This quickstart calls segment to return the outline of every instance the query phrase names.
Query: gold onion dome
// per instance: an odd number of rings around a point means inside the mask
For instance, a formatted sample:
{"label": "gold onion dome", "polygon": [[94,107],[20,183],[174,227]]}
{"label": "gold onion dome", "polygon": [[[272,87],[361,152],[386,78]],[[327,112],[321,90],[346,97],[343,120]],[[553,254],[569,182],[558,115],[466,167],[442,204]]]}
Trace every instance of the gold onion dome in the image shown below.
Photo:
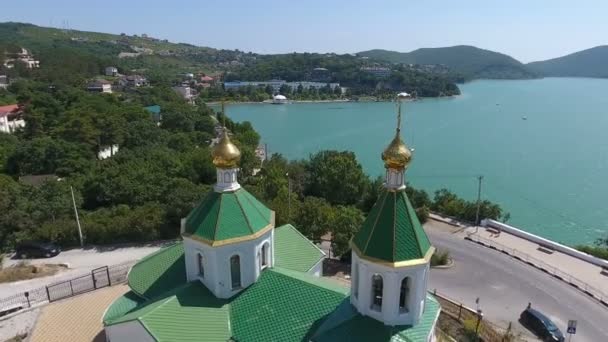
{"label": "gold onion dome", "polygon": [[224,127],[222,135],[218,143],[214,147],[212,152],[213,162],[216,167],[225,169],[238,167],[237,166],[240,160],[241,154],[239,150],[230,140],[227,133],[227,129]]}
{"label": "gold onion dome", "polygon": [[398,110],[398,116],[396,134],[394,138],[382,153],[382,159],[384,162],[386,168],[394,169],[398,169],[398,170],[407,168],[412,158],[412,152],[401,139],[400,135],[401,117],[401,108],[402,100],[410,97],[410,95],[404,92],[397,94]]}
{"label": "gold onion dome", "polygon": [[409,148],[405,145],[401,139],[399,134],[400,130],[398,129],[395,137],[382,153],[382,159],[384,162],[386,168],[395,169],[406,169],[411,160],[412,154]]}

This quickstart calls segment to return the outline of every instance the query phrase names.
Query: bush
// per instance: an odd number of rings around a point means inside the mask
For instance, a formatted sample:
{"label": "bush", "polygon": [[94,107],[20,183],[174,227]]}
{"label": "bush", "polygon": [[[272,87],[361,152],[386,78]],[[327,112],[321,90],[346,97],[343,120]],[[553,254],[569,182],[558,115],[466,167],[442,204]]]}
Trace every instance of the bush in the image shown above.
{"label": "bush", "polygon": [[432,255],[431,260],[431,266],[440,266],[447,265],[450,259],[450,256],[449,251],[445,250],[447,251],[437,251]]}
{"label": "bush", "polygon": [[429,217],[430,211],[428,207],[427,206],[423,206],[415,209],[419,221],[423,224],[427,222]]}
{"label": "bush", "polygon": [[606,248],[598,246],[590,246],[578,245],[580,246],[576,246],[576,249],[580,251],[591,255],[605,260],[608,260],[608,248]]}

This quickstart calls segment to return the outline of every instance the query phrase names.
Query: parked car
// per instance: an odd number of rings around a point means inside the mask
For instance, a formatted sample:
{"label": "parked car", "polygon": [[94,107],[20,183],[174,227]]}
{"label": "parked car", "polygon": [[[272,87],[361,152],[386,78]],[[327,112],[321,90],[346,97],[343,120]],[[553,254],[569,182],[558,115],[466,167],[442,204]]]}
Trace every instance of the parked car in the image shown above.
{"label": "parked car", "polygon": [[49,258],[58,255],[61,251],[60,247],[50,242],[30,241],[26,241],[18,244],[15,249],[15,253],[16,257],[22,259],[36,257],[44,257]]}
{"label": "parked car", "polygon": [[549,318],[539,311],[528,306],[520,315],[520,321],[522,324],[533,332],[544,341],[560,342],[564,342],[564,336],[560,330],[557,327]]}

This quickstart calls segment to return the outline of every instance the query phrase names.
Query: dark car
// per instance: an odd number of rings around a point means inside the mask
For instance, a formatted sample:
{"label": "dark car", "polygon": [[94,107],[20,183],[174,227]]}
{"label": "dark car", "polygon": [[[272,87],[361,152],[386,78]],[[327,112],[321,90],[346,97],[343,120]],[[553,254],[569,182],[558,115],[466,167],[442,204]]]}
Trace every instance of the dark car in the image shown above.
{"label": "dark car", "polygon": [[22,259],[36,257],[44,257],[49,258],[58,255],[61,251],[60,247],[52,243],[48,242],[30,241],[26,241],[18,244],[15,249],[15,253],[16,257]]}
{"label": "dark car", "polygon": [[544,341],[564,342],[564,335],[550,319],[539,311],[530,307],[529,307],[520,314],[520,322]]}

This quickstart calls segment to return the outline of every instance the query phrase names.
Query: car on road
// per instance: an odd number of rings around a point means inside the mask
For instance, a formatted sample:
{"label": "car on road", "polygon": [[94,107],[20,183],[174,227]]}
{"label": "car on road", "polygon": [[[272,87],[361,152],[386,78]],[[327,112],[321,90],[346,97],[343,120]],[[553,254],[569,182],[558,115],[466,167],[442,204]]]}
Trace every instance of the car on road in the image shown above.
{"label": "car on road", "polygon": [[50,242],[30,241],[26,241],[18,244],[15,249],[15,254],[16,258],[24,259],[28,258],[37,257],[44,257],[49,258],[58,255],[61,251],[60,247]]}
{"label": "car on road", "polygon": [[560,342],[564,342],[564,336],[560,330],[557,327],[549,318],[539,311],[528,306],[520,315],[520,320],[521,324],[533,332],[544,341]]}

